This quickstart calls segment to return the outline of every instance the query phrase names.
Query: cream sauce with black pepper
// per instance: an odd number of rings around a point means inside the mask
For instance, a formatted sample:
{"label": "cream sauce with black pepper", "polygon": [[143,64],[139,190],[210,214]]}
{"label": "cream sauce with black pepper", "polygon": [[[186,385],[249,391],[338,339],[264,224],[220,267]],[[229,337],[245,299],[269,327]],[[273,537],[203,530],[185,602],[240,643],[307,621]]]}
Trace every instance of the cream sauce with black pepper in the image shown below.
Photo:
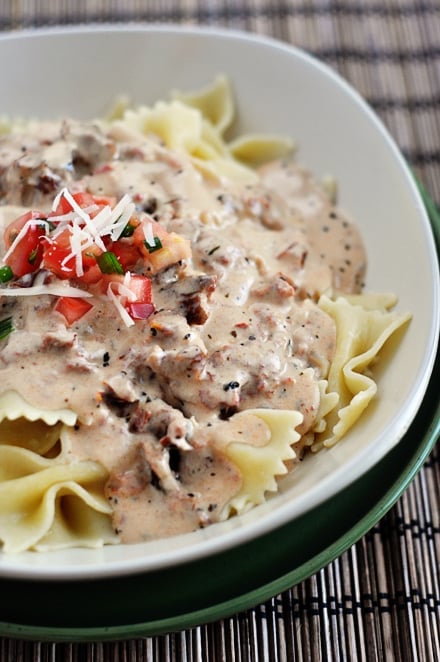
{"label": "cream sauce with black pepper", "polygon": [[236,430],[234,413],[257,407],[299,410],[304,418],[298,430],[304,435],[296,450],[300,458],[305,437],[313,430],[320,399],[319,380],[325,379],[336,346],[334,321],[316,305],[320,294],[327,291],[360,292],[365,270],[365,253],[357,228],[331,201],[309,173],[293,162],[275,162],[261,168],[256,182],[240,184],[204,177],[186,156],[168,151],[158,140],[133,133],[119,123],[105,130],[98,125],[67,121],[33,126],[29,132],[0,138],[0,217],[4,226],[25,207],[47,211],[60,187],[119,197],[130,194],[140,213],[148,213],[169,230],[191,240],[192,260],[172,266],[153,277],[154,315],[127,329],[109,299],[95,299],[93,311],[69,328],[54,308],[54,297],[0,297],[0,318],[12,314],[15,331],[0,343],[0,392],[17,391],[33,406],[48,409],[70,408],[78,414],[77,425],[64,433],[63,450],[67,458],[91,458],[103,464],[109,472],[106,494],[114,509],[114,526],[124,543],[172,535],[216,522],[224,506],[241,488],[241,473],[226,457],[223,446],[231,439],[259,445],[268,442],[268,428],[249,417],[247,430]]}

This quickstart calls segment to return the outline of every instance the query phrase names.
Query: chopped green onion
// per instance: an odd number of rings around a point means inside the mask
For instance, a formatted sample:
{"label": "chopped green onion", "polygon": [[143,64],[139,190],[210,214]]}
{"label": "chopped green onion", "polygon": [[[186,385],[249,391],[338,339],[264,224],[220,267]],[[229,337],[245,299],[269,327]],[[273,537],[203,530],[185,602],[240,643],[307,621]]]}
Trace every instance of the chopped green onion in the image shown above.
{"label": "chopped green onion", "polygon": [[131,237],[133,234],[135,230],[135,226],[128,222],[122,231],[122,232],[119,238],[126,237]]}
{"label": "chopped green onion", "polygon": [[7,337],[14,329],[12,321],[12,317],[11,316],[9,317],[4,319],[0,321],[0,340],[1,340]]}
{"label": "chopped green onion", "polygon": [[0,268],[0,282],[4,283],[7,282],[13,278],[13,272],[10,266],[8,265],[7,265]]}
{"label": "chopped green onion", "polygon": [[38,247],[37,247],[33,249],[29,255],[28,260],[28,261],[30,264],[34,264],[37,257],[38,251]]}
{"label": "chopped green onion", "polygon": [[107,274],[114,274],[112,273],[120,274],[124,273],[123,267],[114,253],[109,251],[103,253],[96,258],[98,265],[102,273]]}
{"label": "chopped green onion", "polygon": [[149,253],[152,253],[162,248],[163,246],[161,241],[159,237],[155,235],[154,240],[154,244],[152,244],[148,243],[145,239],[144,244],[147,249],[148,249]]}

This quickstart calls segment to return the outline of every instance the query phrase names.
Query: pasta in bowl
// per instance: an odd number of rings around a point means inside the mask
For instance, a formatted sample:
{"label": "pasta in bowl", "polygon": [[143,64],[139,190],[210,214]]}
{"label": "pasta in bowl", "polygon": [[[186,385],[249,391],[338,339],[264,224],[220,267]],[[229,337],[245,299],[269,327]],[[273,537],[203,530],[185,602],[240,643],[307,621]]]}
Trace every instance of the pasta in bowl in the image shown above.
{"label": "pasta in bowl", "polygon": [[[264,525],[254,511],[276,522],[276,498],[281,483],[309,470],[309,455],[329,456],[328,449],[361,423],[394,358],[378,382],[373,367],[390,337],[398,336],[402,346],[412,325],[408,311],[393,311],[397,296],[364,289],[367,256],[362,233],[333,199],[333,194],[291,156],[292,144],[281,133],[241,131],[229,138],[235,115],[234,83],[223,75],[198,92],[175,92],[170,99],[126,105],[122,100],[105,119],[83,120],[64,115],[60,119],[13,122],[3,137],[1,173],[3,227],[2,282],[0,429],[1,438],[0,529],[4,555],[31,550],[46,555],[63,549],[105,546],[105,552],[132,542],[146,565],[166,562],[153,551],[167,548],[164,540],[177,535],[188,554],[207,553],[214,544],[234,544],[234,518],[243,523],[239,537]],[[290,485],[280,497],[279,513],[288,506]],[[108,552],[112,558],[124,558],[125,552]]]}

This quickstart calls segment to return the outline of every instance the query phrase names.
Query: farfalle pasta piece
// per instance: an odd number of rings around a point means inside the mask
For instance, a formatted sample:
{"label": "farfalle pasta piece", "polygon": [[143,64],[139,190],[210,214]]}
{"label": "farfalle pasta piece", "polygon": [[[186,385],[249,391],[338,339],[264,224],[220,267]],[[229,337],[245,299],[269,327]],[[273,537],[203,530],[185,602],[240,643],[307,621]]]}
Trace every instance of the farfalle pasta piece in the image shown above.
{"label": "farfalle pasta piece", "polygon": [[176,99],[188,106],[196,108],[212,125],[222,135],[231,125],[234,119],[235,111],[233,97],[229,80],[223,75],[218,75],[212,84],[198,91],[184,92],[175,90],[172,94],[173,99]]}
{"label": "farfalle pasta piece", "polygon": [[328,380],[320,380],[318,384],[320,395],[318,411],[316,417],[316,421],[313,427],[313,434],[322,433],[327,427],[327,422],[326,418],[331,411],[335,409],[339,401],[339,394],[334,391],[329,391],[328,386]]}
{"label": "farfalle pasta piece", "polygon": [[21,447],[31,450],[39,455],[44,456],[48,454],[56,448],[57,443],[60,439],[61,423],[57,423],[53,425],[49,425],[42,420],[31,421],[24,417],[20,417],[13,420],[3,419],[0,423],[0,440],[2,444]]}
{"label": "farfalle pasta piece", "polygon": [[166,147],[177,152],[182,152],[189,156],[194,166],[206,176],[217,179],[225,178],[250,184],[258,182],[258,175],[246,165],[233,158],[217,129],[203,116],[199,110],[176,100],[171,102],[160,102],[151,108],[144,106],[134,109],[127,110],[124,116],[123,124],[146,135],[153,133],[159,136],[163,141]]}
{"label": "farfalle pasta piece", "polygon": [[[58,452],[61,427],[65,424],[72,426],[76,421],[77,415],[68,409],[58,410],[45,410],[31,406],[18,393],[9,391],[0,396],[0,419],[1,423],[0,456],[0,542],[5,553],[16,553],[30,549],[41,551],[71,547],[95,547],[118,540],[111,527],[111,509],[103,496],[103,491],[107,473],[100,464],[90,461],[69,462]],[[55,458],[43,457],[56,454]]]}
{"label": "farfalle pasta piece", "polygon": [[[44,409],[35,407],[30,404],[18,393],[14,391],[6,391],[0,395],[0,423],[3,419],[14,420],[20,418],[24,418],[30,421],[35,421],[40,420],[50,426],[60,422],[72,427],[77,419],[77,415],[71,410],[67,408],[59,409]],[[7,440],[2,438],[1,442]]]}
{"label": "farfalle pasta piece", "polygon": [[252,185],[258,183],[258,175],[244,164],[227,157],[219,157],[215,159],[203,159],[193,156],[192,160],[196,168],[207,178],[212,180],[216,180],[220,182],[224,178],[247,185]]}
{"label": "farfalle pasta piece", "polygon": [[104,482],[108,474],[101,465],[92,461],[79,461],[67,464],[62,458],[52,459],[44,458],[27,449],[6,445],[0,447],[0,539],[5,553],[17,553],[28,549],[41,550],[83,546],[94,547],[117,541],[112,529],[110,516],[111,510],[103,495]]}
{"label": "farfalle pasta piece", "polygon": [[246,134],[229,143],[224,138],[224,133],[233,120],[234,110],[234,101],[229,81],[223,76],[219,76],[212,85],[198,92],[183,93],[174,91],[172,102],[159,101],[153,107],[141,106],[134,108],[127,108],[125,112],[120,111],[116,117],[122,119],[123,123],[145,134],[156,133],[163,141],[167,148],[184,152],[191,157],[194,165],[208,178],[225,178],[238,182],[253,184],[258,182],[258,175],[254,169],[258,165],[290,154],[293,149],[293,142],[287,138],[265,134]]}
{"label": "farfalle pasta piece", "polygon": [[364,292],[360,294],[344,294],[344,299],[352,305],[358,305],[366,310],[388,312],[396,305],[398,300],[396,295],[394,293],[386,292],[382,293],[372,292]]}
{"label": "farfalle pasta piece", "polygon": [[141,106],[135,109],[128,109],[124,115],[123,121],[125,125],[135,129],[146,135],[153,134],[159,137],[169,149],[182,150],[190,154],[195,150],[202,138],[202,115],[196,110],[185,105],[178,101],[169,102],[159,101],[153,107]]}
{"label": "farfalle pasta piece", "polygon": [[335,319],[337,330],[337,344],[335,356],[331,366],[328,378],[328,390],[339,393],[339,403],[329,414],[327,420],[327,429],[323,435],[318,435],[316,442],[312,445],[312,450],[318,450],[323,446],[330,446],[337,442],[355,423],[377,392],[377,386],[373,377],[368,374],[368,368],[376,360],[381,349],[390,336],[406,323],[411,317],[409,313],[389,312],[388,308],[393,305],[394,297],[384,294],[370,294],[352,297],[353,304],[346,297],[339,297],[334,301],[324,295],[320,298],[319,306]]}
{"label": "farfalle pasta piece", "polygon": [[303,420],[302,414],[296,411],[263,409],[251,409],[235,416],[236,420],[240,417],[255,416],[262,420],[267,426],[269,439],[268,443],[262,446],[257,446],[239,441],[232,441],[225,447],[224,451],[227,456],[240,470],[242,477],[242,484],[239,492],[234,496],[223,510],[222,519],[226,519],[232,515],[243,513],[256,505],[263,503],[267,492],[277,492],[278,486],[276,478],[287,473],[285,462],[293,460],[297,457],[293,447],[300,439],[300,435],[295,429]]}
{"label": "farfalle pasta piece", "polygon": [[271,161],[283,158],[291,154],[294,149],[294,143],[288,139],[280,136],[265,134],[246,134],[228,143],[228,148],[231,155],[240,162],[254,168]]}

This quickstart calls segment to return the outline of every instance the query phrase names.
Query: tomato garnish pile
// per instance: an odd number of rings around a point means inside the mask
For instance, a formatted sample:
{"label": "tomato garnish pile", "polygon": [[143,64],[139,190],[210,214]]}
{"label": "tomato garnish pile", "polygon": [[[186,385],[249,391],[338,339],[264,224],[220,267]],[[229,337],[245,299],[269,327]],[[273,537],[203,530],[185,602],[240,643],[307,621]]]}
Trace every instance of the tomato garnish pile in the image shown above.
{"label": "tomato garnish pile", "polygon": [[118,202],[112,197],[95,196],[87,192],[70,193],[64,189],[55,199],[52,211],[48,214],[34,210],[27,212],[9,224],[4,233],[6,251],[2,268],[9,279],[15,280],[38,271],[45,271],[59,279],[69,281],[80,288],[78,296],[59,297],[55,305],[55,310],[63,315],[68,325],[75,323],[94,307],[87,299],[80,296],[81,288],[97,295],[107,294],[119,305],[124,307],[124,318],[128,313],[129,323],[147,319],[154,310],[151,276],[162,269],[190,256],[191,252],[188,240],[167,231],[158,223],[148,216],[136,216],[134,205],[127,196]]}

